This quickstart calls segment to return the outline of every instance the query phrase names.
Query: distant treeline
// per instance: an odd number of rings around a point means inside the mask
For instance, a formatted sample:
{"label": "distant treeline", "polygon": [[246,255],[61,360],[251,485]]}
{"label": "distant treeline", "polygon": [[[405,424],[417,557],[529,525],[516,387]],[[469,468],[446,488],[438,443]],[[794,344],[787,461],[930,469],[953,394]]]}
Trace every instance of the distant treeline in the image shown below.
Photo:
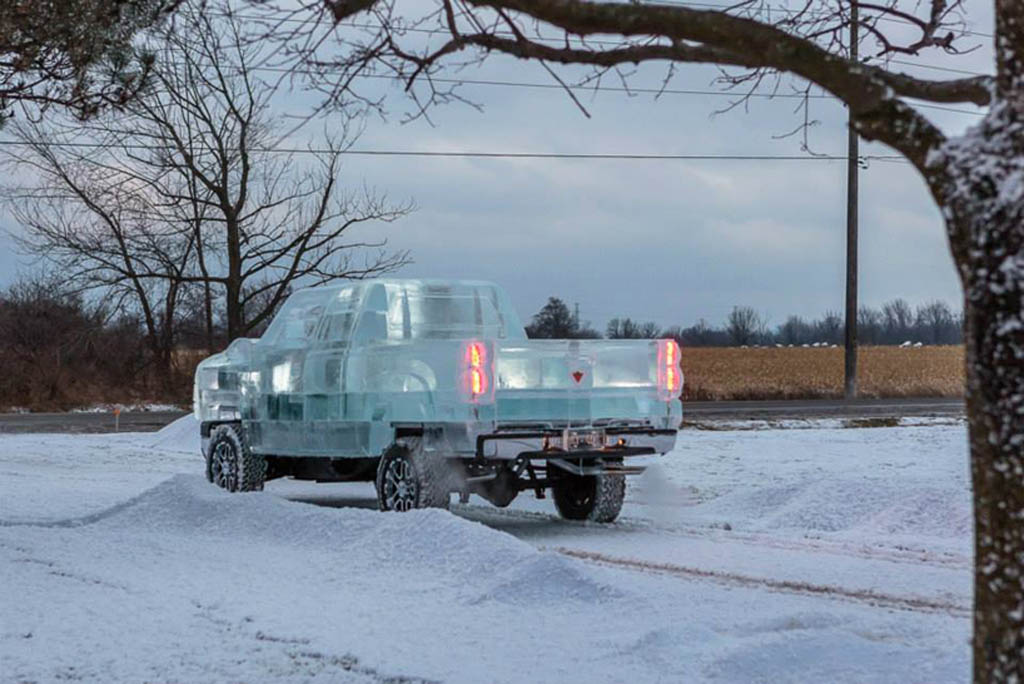
{"label": "distant treeline", "polygon": [[[187,404],[191,396],[191,377],[196,361],[226,345],[229,338],[223,316],[216,316],[211,330],[202,298],[184,299],[175,310],[175,326],[164,326],[164,312],[152,310],[150,325],[129,299],[116,297],[88,298],[74,290],[64,278],[36,275],[0,291],[0,410],[21,407],[37,410],[63,409],[106,403],[136,403],[153,402]],[[751,307],[736,307],[718,328],[701,321],[690,327],[659,328],[656,324],[623,317],[611,320],[603,333],[580,321],[561,300],[552,297],[526,328],[532,338],[640,338],[673,337],[686,346],[724,346],[841,344],[843,332],[842,316],[831,311],[815,321],[794,316],[772,329],[765,318]],[[961,317],[940,301],[913,309],[903,300],[893,300],[878,310],[862,308],[859,324],[863,344],[951,344],[961,342]]]}
{"label": "distant treeline", "polygon": [[[780,324],[772,326],[768,318],[750,306],[735,306],[722,324],[715,326],[703,319],[688,327],[677,326],[662,328],[652,322],[643,322],[626,317],[613,318],[602,332],[579,320],[561,299],[552,296],[527,327],[527,334],[532,338],[570,338],[646,339],[670,336],[686,346],[796,346],[820,344],[842,344],[844,336],[844,316],[837,311],[827,311],[818,319],[807,319],[793,314]],[[944,302],[937,300],[913,308],[905,299],[893,299],[880,308],[864,307],[859,308],[857,321],[859,342],[865,345],[898,345],[906,342],[928,344],[960,344],[963,340],[963,315]]]}

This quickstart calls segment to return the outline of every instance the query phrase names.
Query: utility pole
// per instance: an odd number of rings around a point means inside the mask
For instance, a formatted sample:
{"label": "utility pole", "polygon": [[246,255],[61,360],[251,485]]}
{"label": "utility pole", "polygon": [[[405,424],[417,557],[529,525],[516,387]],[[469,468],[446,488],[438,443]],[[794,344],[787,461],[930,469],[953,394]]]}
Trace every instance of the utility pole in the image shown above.
{"label": "utility pole", "polygon": [[580,326],[579,305],[577,301],[574,305],[574,316],[573,321],[575,326],[578,330]]}
{"label": "utility pole", "polygon": [[[844,395],[846,399],[854,399],[857,394],[857,342],[858,278],[858,211],[859,159],[859,137],[854,127],[854,118],[851,107],[849,113],[848,140],[847,229],[845,344],[845,380]],[[858,0],[851,0],[850,49],[851,62],[858,62],[858,25],[859,15]]]}

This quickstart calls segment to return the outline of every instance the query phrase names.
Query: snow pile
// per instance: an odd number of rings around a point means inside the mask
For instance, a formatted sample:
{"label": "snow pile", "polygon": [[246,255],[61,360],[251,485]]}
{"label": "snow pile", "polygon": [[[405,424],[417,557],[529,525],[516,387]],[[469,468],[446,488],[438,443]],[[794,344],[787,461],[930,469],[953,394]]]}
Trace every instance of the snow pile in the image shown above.
{"label": "snow pile", "polygon": [[924,425],[898,428],[777,430],[742,432],[681,432],[678,450],[664,461],[666,476],[675,486],[697,486],[699,505],[686,512],[688,520],[725,520],[738,529],[784,531],[793,534],[826,534],[901,545],[910,536],[920,543],[934,543],[962,553],[970,553],[972,512],[964,424],[951,425]]}
{"label": "snow pile", "polygon": [[360,551],[373,547],[373,560],[382,564],[396,559],[415,565],[439,563],[444,567],[458,567],[467,573],[491,576],[527,556],[537,555],[534,548],[510,536],[496,532],[482,525],[466,521],[439,510],[416,510],[407,515],[382,515],[374,511],[357,509],[337,510],[287,501],[267,493],[255,493],[237,496],[210,485],[198,475],[178,475],[131,500],[84,520],[122,529],[132,527],[144,530],[222,538],[233,543],[249,540],[297,546],[325,547],[347,554],[350,560],[358,557]]}
{"label": "snow pile", "polygon": [[413,511],[403,516],[359,509],[338,510],[291,502],[263,492],[238,497],[211,486],[201,477],[179,475],[127,502],[90,517],[57,523],[72,526],[94,523],[121,530],[132,527],[149,532],[169,532],[187,535],[196,534],[234,544],[247,541],[311,548],[327,548],[346,557],[347,563],[355,563],[364,557],[369,566],[393,564],[440,571],[467,588],[478,585],[467,595],[473,604],[488,600],[533,604],[570,599],[594,602],[606,597],[622,597],[622,592],[590,579],[580,564],[550,553],[539,553],[534,547],[513,537],[438,509]]}
{"label": "snow pile", "polygon": [[902,483],[886,479],[866,478],[862,479],[806,480],[800,483],[737,490],[705,504],[700,512],[705,516],[745,522],[744,528],[762,531],[787,531],[791,533],[844,533],[848,536],[879,538],[903,536],[919,542],[923,537],[937,537],[958,540],[969,538],[972,528],[972,512],[968,501],[953,487],[923,486],[909,489]]}
{"label": "snow pile", "polygon": [[201,454],[201,449],[199,425],[194,416],[190,413],[172,422],[153,434],[146,434],[141,441],[151,448],[166,451],[195,454]]}
{"label": "snow pile", "polygon": [[[607,571],[532,546],[509,535],[436,509],[393,515],[357,509],[332,509],[286,501],[266,492],[231,496],[195,476],[177,476],[130,500],[90,516],[44,524],[0,526],[0,539],[10,559],[0,620],[6,629],[0,647],[5,673],[18,681],[49,681],[72,675],[81,681],[343,681],[355,661],[365,674],[351,681],[388,681],[390,676],[452,682],[517,681],[533,661],[570,663],[602,637],[592,629],[606,609],[618,614],[652,608],[644,597],[609,584]],[[593,681],[622,681],[630,669],[620,666]],[[563,681],[570,668],[557,675],[540,675],[536,681]],[[322,680],[310,676],[310,664],[322,667]]]}

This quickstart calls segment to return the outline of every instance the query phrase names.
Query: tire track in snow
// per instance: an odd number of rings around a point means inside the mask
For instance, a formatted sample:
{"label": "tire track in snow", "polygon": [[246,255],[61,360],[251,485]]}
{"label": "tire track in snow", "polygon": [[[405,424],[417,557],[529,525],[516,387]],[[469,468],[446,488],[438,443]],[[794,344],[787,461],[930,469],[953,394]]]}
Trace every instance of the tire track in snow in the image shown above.
{"label": "tire track in snow", "polygon": [[734,587],[760,588],[776,592],[855,602],[881,608],[918,612],[946,614],[954,617],[967,618],[972,614],[971,607],[952,601],[945,601],[913,596],[903,596],[867,590],[851,589],[833,585],[822,585],[805,582],[749,576],[737,573],[611,556],[606,554],[561,547],[549,547],[546,549],[566,556],[605,566],[677,577],[691,580],[696,579]]}
{"label": "tire track in snow", "polygon": [[454,512],[464,512],[481,522],[487,516],[512,520],[533,521],[548,521],[562,525],[578,526],[587,529],[608,529],[625,532],[633,531],[663,534],[714,542],[737,543],[780,550],[805,551],[918,566],[923,565],[949,569],[960,569],[971,570],[973,565],[972,559],[950,552],[937,552],[878,544],[868,546],[851,542],[816,539],[802,539],[779,537],[753,532],[730,531],[714,525],[702,526],[679,524],[661,524],[647,519],[624,517],[617,522],[608,524],[568,521],[547,513],[504,509],[494,509],[481,506],[464,505],[451,507]]}
{"label": "tire track in snow", "polygon": [[880,544],[866,545],[862,543],[809,538],[799,539],[773,536],[755,532],[735,532],[715,526],[704,527],[684,525],[648,525],[642,521],[632,522],[627,519],[626,524],[633,524],[635,529],[646,529],[676,536],[714,541],[736,542],[773,549],[799,551],[808,551],[912,565],[925,565],[951,569],[972,569],[973,565],[971,558],[949,552],[939,552]]}
{"label": "tire track in snow", "polygon": [[75,528],[90,525],[116,515],[121,512],[136,505],[156,487],[152,487],[129,499],[113,505],[94,513],[88,515],[52,520],[43,520],[21,519],[8,520],[0,519],[0,528],[30,527],[35,528]]}

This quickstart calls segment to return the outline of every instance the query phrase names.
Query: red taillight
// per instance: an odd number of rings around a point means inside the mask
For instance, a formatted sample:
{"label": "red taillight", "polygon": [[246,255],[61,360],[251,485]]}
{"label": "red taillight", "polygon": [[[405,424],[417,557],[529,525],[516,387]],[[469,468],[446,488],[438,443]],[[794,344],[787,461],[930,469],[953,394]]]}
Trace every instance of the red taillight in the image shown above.
{"label": "red taillight", "polygon": [[484,394],[487,385],[486,378],[482,369],[478,368],[471,368],[469,372],[470,378],[470,393],[475,396]]}
{"label": "red taillight", "polygon": [[481,342],[471,342],[467,347],[467,351],[466,355],[467,359],[467,366],[471,368],[482,368],[485,360],[486,360],[486,348]]}
{"label": "red taillight", "polygon": [[658,357],[658,388],[661,399],[667,401],[678,397],[682,387],[682,372],[680,366],[680,349],[678,343],[670,338],[665,340],[659,340]]}
{"label": "red taillight", "polygon": [[491,370],[488,357],[488,349],[485,343],[474,341],[467,344],[464,357],[465,363],[463,375],[463,387],[468,399],[474,403],[485,403],[492,396],[490,392],[491,386],[490,378]]}

